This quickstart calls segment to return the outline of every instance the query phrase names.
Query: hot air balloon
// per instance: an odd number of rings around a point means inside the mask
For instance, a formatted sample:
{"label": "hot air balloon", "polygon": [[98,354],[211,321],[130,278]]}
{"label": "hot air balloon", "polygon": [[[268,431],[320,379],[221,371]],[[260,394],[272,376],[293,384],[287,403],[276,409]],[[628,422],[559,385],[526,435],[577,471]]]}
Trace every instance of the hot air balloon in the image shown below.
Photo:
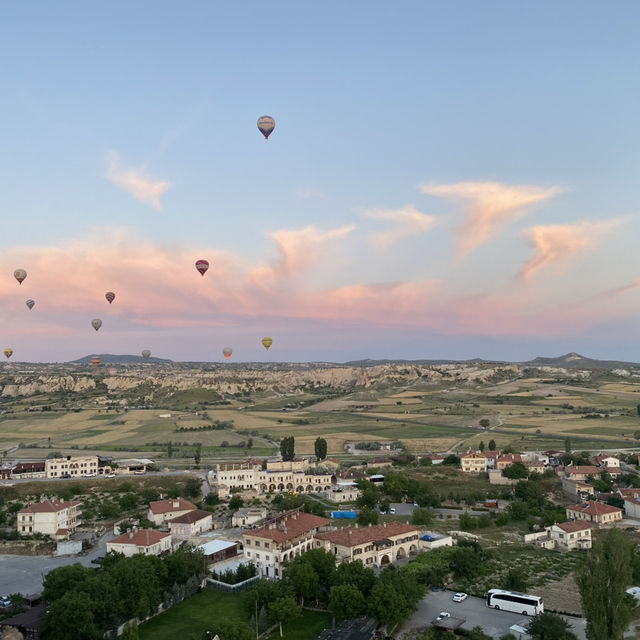
{"label": "hot air balloon", "polygon": [[28,299],[26,302],[26,306],[30,309],[28,310],[32,310],[35,305],[35,301],[33,299]]}
{"label": "hot air balloon", "polygon": [[146,349],[141,352],[144,359],[148,359],[150,357],[151,353],[151,351],[147,349]]}
{"label": "hot air balloon", "polygon": [[265,139],[268,139],[269,136],[273,131],[275,127],[275,121],[272,117],[268,116],[261,116],[257,122],[257,126],[260,132],[264,135]]}
{"label": "hot air balloon", "polygon": [[93,368],[98,368],[101,363],[101,358],[97,356],[95,356],[91,358],[91,364],[95,367]]}
{"label": "hot air balloon", "polygon": [[207,260],[201,259],[196,261],[195,266],[198,272],[199,272],[203,277],[209,268],[209,263]]}
{"label": "hot air balloon", "polygon": [[226,359],[228,359],[231,357],[232,353],[232,349],[228,347],[227,347],[223,349],[223,354]]}
{"label": "hot air balloon", "polygon": [[14,272],[14,276],[15,278],[18,282],[20,284],[25,280],[27,276],[27,272],[23,269],[16,269]]}
{"label": "hot air balloon", "polygon": [[7,349],[4,349],[4,354],[8,360],[12,355],[13,353],[13,349],[9,348],[5,348]]}
{"label": "hot air balloon", "polygon": [[268,350],[272,344],[273,342],[272,338],[270,337],[265,337],[262,339],[262,343],[264,347]]}
{"label": "hot air balloon", "polygon": [[107,292],[105,295],[105,297],[109,303],[110,304],[114,301],[115,297],[115,293],[111,292]]}
{"label": "hot air balloon", "polygon": [[100,319],[93,319],[91,322],[92,327],[97,331],[99,330],[102,325],[102,320]]}

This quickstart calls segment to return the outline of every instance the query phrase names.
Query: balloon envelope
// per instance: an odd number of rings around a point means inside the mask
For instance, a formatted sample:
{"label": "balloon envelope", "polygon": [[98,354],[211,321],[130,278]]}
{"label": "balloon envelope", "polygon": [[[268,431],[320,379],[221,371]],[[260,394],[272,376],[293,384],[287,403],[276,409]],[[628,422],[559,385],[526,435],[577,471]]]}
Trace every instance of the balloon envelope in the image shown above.
{"label": "balloon envelope", "polygon": [[275,121],[272,117],[268,116],[261,116],[257,122],[257,127],[264,136],[267,140],[269,136],[273,131],[275,127]]}
{"label": "balloon envelope", "polygon": [[195,266],[199,273],[203,276],[204,276],[206,272],[209,268],[209,263],[207,260],[201,259],[196,261]]}
{"label": "balloon envelope", "polygon": [[13,352],[13,350],[9,348],[5,349],[4,350],[4,355],[8,358],[10,358],[12,356]]}
{"label": "balloon envelope", "polygon": [[115,293],[111,292],[107,292],[105,295],[105,297],[109,303],[110,304],[112,303],[116,296],[115,297]]}
{"label": "balloon envelope", "polygon": [[231,357],[232,353],[232,349],[228,347],[227,347],[223,349],[223,353],[224,357],[228,359]]}
{"label": "balloon envelope", "polygon": [[23,269],[16,269],[14,272],[14,276],[15,278],[18,282],[20,284],[25,280],[27,276],[27,272]]}
{"label": "balloon envelope", "polygon": [[92,327],[97,331],[99,330],[102,325],[102,320],[100,319],[95,319],[91,321],[91,323]]}
{"label": "balloon envelope", "polygon": [[265,337],[262,339],[262,343],[264,347],[268,350],[272,344],[273,342],[272,338],[270,337]]}
{"label": "balloon envelope", "polygon": [[143,358],[147,359],[150,357],[151,353],[151,351],[147,349],[146,349],[142,351],[142,354]]}
{"label": "balloon envelope", "polygon": [[26,301],[26,305],[29,309],[30,311],[35,305],[35,301],[31,299],[30,299]]}
{"label": "balloon envelope", "polygon": [[101,364],[101,358],[97,356],[93,356],[91,360],[91,364],[96,368]]}

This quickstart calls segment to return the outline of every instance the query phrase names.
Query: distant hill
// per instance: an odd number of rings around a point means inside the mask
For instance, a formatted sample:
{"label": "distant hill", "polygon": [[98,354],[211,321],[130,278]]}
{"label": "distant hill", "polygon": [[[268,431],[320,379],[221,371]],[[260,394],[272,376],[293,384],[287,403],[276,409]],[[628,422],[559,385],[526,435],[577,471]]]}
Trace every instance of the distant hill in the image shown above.
{"label": "distant hill", "polygon": [[485,360],[480,358],[465,360],[398,360],[392,359],[376,360],[368,359],[345,362],[344,365],[364,367],[382,365],[424,365],[429,366],[449,364],[460,365],[486,365],[515,364],[525,367],[541,367],[546,366],[551,367],[583,369],[619,369],[640,368],[640,363],[592,359],[573,352],[556,357],[538,357],[529,361],[513,362]]}
{"label": "distant hill", "polygon": [[640,363],[636,363],[623,361],[613,361],[592,359],[573,352],[557,357],[538,357],[531,361],[519,363],[525,366],[536,367],[546,366],[567,368],[588,369],[600,369],[635,368],[640,367]]}
{"label": "distant hill", "polygon": [[91,354],[70,362],[68,364],[78,364],[87,365],[91,364],[91,360],[96,356],[100,358],[102,364],[126,364],[150,362],[158,364],[159,363],[172,363],[172,360],[158,358],[152,356],[147,359],[137,355],[124,355],[102,354]]}

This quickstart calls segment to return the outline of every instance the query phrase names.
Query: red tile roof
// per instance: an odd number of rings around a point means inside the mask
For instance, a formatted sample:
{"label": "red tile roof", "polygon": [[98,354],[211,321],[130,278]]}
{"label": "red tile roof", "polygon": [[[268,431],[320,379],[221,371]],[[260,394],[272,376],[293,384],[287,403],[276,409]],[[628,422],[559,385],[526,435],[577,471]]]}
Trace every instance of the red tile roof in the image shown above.
{"label": "red tile roof", "polygon": [[603,503],[592,501],[590,502],[567,506],[565,510],[588,514],[594,516],[615,513],[622,513],[622,509]]}
{"label": "red tile roof", "polygon": [[398,535],[413,533],[417,534],[418,530],[416,526],[398,522],[390,522],[386,524],[367,527],[351,527],[318,534],[314,537],[321,540],[326,540],[334,544],[350,547],[381,540]]}
{"label": "red tile roof", "polygon": [[163,539],[172,535],[169,533],[156,530],[142,529],[135,532],[129,531],[111,540],[110,543],[132,545],[144,547],[148,547],[158,543]]}
{"label": "red tile roof", "polygon": [[326,525],[330,524],[331,520],[317,516],[300,512],[288,512],[269,521],[264,527],[247,532],[243,536],[257,537],[272,540],[277,543],[281,543],[295,538],[308,533]]}
{"label": "red tile roof", "polygon": [[149,503],[150,508],[153,514],[161,514],[175,511],[194,510],[198,508],[192,503],[181,498],[167,500],[153,501]]}
{"label": "red tile roof", "polygon": [[571,475],[576,475],[580,474],[587,475],[598,475],[604,470],[599,468],[592,465],[584,465],[582,466],[568,466],[564,468],[564,473]]}
{"label": "red tile roof", "polygon": [[184,514],[176,517],[172,519],[168,520],[168,523],[179,523],[192,524],[208,517],[212,517],[212,513],[210,512],[198,509],[195,509]]}
{"label": "red tile roof", "polygon": [[573,533],[585,530],[590,529],[594,526],[588,521],[581,520],[579,521],[575,521],[560,523],[555,526],[557,526],[567,533]]}
{"label": "red tile roof", "polygon": [[70,507],[82,505],[82,503],[78,501],[66,501],[46,500],[42,502],[33,504],[23,508],[17,513],[54,513]]}

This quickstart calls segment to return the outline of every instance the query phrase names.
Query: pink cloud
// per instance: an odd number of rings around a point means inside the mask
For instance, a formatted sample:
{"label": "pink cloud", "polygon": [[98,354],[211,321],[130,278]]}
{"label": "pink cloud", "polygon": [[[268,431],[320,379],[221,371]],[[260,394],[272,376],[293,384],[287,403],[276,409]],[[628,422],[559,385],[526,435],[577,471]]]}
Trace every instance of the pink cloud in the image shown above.
{"label": "pink cloud", "polygon": [[580,252],[595,246],[604,235],[620,224],[620,220],[609,220],[611,221],[585,222],[563,225],[541,225],[530,228],[524,233],[534,248],[534,254],[522,267],[519,276],[526,280],[545,267],[553,263],[563,261]]}
{"label": "pink cloud", "polygon": [[299,229],[283,229],[270,233],[269,236],[275,243],[278,256],[276,260],[260,265],[253,269],[250,277],[251,283],[260,288],[266,288],[276,280],[296,275],[308,269],[328,252],[328,247],[335,241],[343,239],[351,233],[356,227],[352,224],[325,231],[319,229],[314,225]]}
{"label": "pink cloud", "polygon": [[161,209],[160,197],[170,188],[171,182],[154,180],[141,169],[135,169],[125,168],[121,165],[118,154],[112,150],[107,157],[108,170],[107,175],[108,179],[138,200],[148,203],[157,210]]}
{"label": "pink cloud", "polygon": [[466,255],[495,236],[505,224],[524,215],[531,207],[555,196],[562,191],[559,187],[543,187],[519,185],[506,185],[494,182],[462,182],[461,183],[434,185],[436,184],[421,185],[420,190],[429,195],[468,202],[466,206],[466,218],[456,231],[458,256]]}
{"label": "pink cloud", "polygon": [[376,246],[382,248],[386,248],[406,237],[426,232],[432,229],[436,223],[436,218],[432,215],[421,213],[412,205],[407,205],[401,209],[389,210],[371,210],[366,212],[365,216],[371,219],[392,222],[395,226],[387,230],[374,233],[370,238],[371,242]]}

